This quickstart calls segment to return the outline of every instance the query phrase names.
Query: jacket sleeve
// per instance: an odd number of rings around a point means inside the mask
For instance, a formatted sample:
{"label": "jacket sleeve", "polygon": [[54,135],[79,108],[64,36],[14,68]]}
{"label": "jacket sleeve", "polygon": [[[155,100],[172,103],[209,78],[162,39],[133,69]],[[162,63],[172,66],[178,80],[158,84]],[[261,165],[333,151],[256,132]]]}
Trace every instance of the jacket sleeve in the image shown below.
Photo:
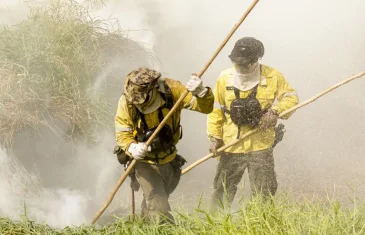
{"label": "jacket sleeve", "polygon": [[119,146],[128,154],[127,150],[130,144],[136,142],[133,133],[133,124],[132,119],[130,116],[130,112],[129,112],[125,97],[126,96],[122,95],[119,101],[117,110],[115,118],[115,125],[116,141],[118,146]]}
{"label": "jacket sleeve", "polygon": [[225,117],[224,116],[223,107],[225,107],[225,103],[224,99],[225,95],[225,86],[222,82],[221,76],[220,76],[217,81],[215,86],[214,93],[214,98],[215,98],[213,111],[207,116],[207,126],[208,138],[213,137],[218,139],[222,139],[223,138],[223,134],[222,129]]}
{"label": "jacket sleeve", "polygon": [[[277,94],[277,98],[278,102],[277,103],[273,105],[272,109],[276,111],[279,114],[293,107],[299,103],[299,100],[296,91],[291,87],[282,74],[279,73],[278,78]],[[294,112],[295,111],[283,116],[282,119],[288,119]]]}
{"label": "jacket sleeve", "polygon": [[[199,97],[194,96],[189,92],[187,96],[183,99],[182,104],[182,108],[191,110],[206,114],[208,114],[213,111],[214,97],[212,90],[208,87],[208,91],[205,96],[201,98]],[[188,90],[186,88],[181,82],[177,81],[171,81],[171,79],[169,84],[171,88],[174,98],[174,100],[178,100],[181,95],[184,95],[182,94]]]}

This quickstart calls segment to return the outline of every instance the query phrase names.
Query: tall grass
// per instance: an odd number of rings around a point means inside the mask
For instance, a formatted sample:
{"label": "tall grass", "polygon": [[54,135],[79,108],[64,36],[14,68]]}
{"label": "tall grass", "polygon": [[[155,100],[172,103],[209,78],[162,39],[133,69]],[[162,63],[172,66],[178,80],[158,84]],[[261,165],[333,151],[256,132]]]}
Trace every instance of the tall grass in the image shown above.
{"label": "tall grass", "polygon": [[119,218],[116,222],[104,227],[98,229],[92,226],[68,227],[61,230],[55,230],[50,228],[46,225],[39,225],[25,219],[18,223],[13,222],[6,219],[0,219],[0,233],[3,234],[319,234],[329,234],[333,235],[338,234],[365,234],[365,204],[355,205],[351,208],[343,208],[339,202],[334,200],[328,200],[325,202],[315,202],[307,200],[299,202],[293,200],[290,196],[282,195],[275,197],[272,201],[264,202],[258,198],[251,199],[248,203],[232,213],[227,210],[219,210],[213,213],[210,213],[198,207],[191,213],[180,211],[174,211],[176,223],[175,225],[165,224],[161,225],[146,223],[141,220],[137,220],[134,224],[130,223],[127,218]]}
{"label": "tall grass", "polygon": [[[15,25],[0,25],[0,146],[7,154],[6,162],[0,166],[0,175],[15,193],[25,196],[38,195],[42,187],[27,171],[21,161],[23,156],[19,156],[12,150],[23,149],[22,139],[16,139],[18,135],[27,134],[33,142],[47,138],[63,141],[75,145],[80,141],[90,143],[94,146],[98,143],[100,132],[113,133],[115,107],[123,86],[122,74],[126,74],[125,68],[132,66],[134,60],[137,64],[144,60],[149,60],[151,55],[143,46],[126,38],[124,32],[120,29],[117,21],[112,19],[104,20],[91,17],[86,6],[78,3],[74,0],[26,0],[30,10],[27,19]],[[30,148],[24,157],[42,160],[37,148]],[[54,135],[41,135],[46,131]]]}
{"label": "tall grass", "polygon": [[[113,127],[110,121],[115,109],[105,98],[105,90],[95,90],[94,86],[99,75],[119,58],[120,62],[134,60],[132,54],[136,56],[146,52],[142,47],[125,38],[122,31],[115,22],[91,18],[87,9],[73,0],[63,0],[41,1],[31,0],[30,5],[30,13],[28,19],[14,26],[1,26],[0,31],[0,145],[6,148],[11,146],[13,134],[27,128],[36,129],[40,127],[48,127],[56,133],[62,133],[60,138],[69,139],[84,137],[96,139],[95,131]],[[119,76],[119,83],[123,82],[117,69],[111,76]]]}

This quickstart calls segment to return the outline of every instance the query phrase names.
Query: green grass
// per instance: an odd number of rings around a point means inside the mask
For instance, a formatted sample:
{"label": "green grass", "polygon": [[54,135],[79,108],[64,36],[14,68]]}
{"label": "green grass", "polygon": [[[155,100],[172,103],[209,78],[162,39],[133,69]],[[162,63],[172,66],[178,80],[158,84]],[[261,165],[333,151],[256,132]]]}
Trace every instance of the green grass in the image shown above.
{"label": "green grass", "polygon": [[180,211],[174,211],[176,225],[158,225],[151,223],[145,223],[137,218],[136,222],[133,224],[129,222],[128,218],[120,218],[115,222],[104,227],[98,229],[93,226],[69,227],[59,230],[54,230],[45,225],[40,225],[30,221],[23,217],[21,222],[16,223],[4,218],[0,220],[0,234],[332,234],[365,234],[365,204],[355,204],[350,208],[343,208],[339,202],[331,200],[316,202],[305,200],[298,202],[288,196],[280,195],[275,198],[271,203],[265,203],[258,199],[252,199],[243,206],[231,213],[226,210],[221,210],[214,213],[209,213],[201,208],[197,208],[191,213]]}

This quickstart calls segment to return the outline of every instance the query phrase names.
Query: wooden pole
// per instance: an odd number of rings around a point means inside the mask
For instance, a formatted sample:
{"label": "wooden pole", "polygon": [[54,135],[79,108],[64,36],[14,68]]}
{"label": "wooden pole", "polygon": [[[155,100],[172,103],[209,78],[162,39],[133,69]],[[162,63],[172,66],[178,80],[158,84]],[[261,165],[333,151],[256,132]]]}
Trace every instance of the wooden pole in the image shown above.
{"label": "wooden pole", "polygon": [[134,223],[135,217],[135,192],[133,188],[131,188],[131,205],[132,211],[131,218],[131,222]]}
{"label": "wooden pole", "polygon": [[[240,19],[238,23],[236,23],[230,32],[215,52],[211,58],[197,76],[201,78],[202,76],[209,67],[214,60],[222,49],[226,44],[234,33],[246,18],[251,11],[260,0],[255,0],[246,11]],[[131,163],[124,173],[118,181],[108,198],[108,199],[104,206],[97,212],[92,221],[92,224],[94,224],[110,204],[112,201],[118,190],[129,174],[131,170],[136,165],[136,161],[134,158]],[[147,146],[149,146],[154,138],[156,137],[159,131],[160,131],[167,121],[178,108],[180,104],[183,100],[190,92],[186,90],[180,97],[169,112],[164,118],[162,122],[159,125],[151,136],[146,143]]]}
{"label": "wooden pole", "polygon": [[[287,114],[305,106],[313,102],[324,95],[337,88],[353,80],[361,77],[365,75],[365,71],[346,79],[332,87],[331,87],[317,95],[306,101],[297,105],[282,113],[278,116],[281,117],[287,115]],[[182,171],[182,175],[185,174],[197,166],[201,164],[209,159],[215,155],[211,153],[198,160],[186,168]],[[245,138],[251,135],[256,132],[257,132],[257,128],[246,133],[238,139],[218,149],[217,152],[220,152],[236,144]]]}

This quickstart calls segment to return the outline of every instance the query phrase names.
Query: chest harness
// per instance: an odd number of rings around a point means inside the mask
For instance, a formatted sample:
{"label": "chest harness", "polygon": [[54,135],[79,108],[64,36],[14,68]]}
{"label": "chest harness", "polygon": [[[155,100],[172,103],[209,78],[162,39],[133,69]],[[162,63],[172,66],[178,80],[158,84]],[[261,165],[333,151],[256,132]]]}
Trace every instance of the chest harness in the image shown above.
{"label": "chest harness", "polygon": [[238,88],[231,86],[226,87],[226,91],[234,90],[235,98],[230,105],[229,111],[226,107],[223,107],[223,112],[229,115],[233,123],[237,126],[238,130],[237,137],[235,138],[239,139],[241,126],[247,125],[252,128],[256,128],[259,124],[261,118],[264,112],[262,109],[260,104],[256,96],[259,83],[253,88],[251,93],[245,98],[240,98],[240,91]]}
{"label": "chest harness", "polygon": [[[151,149],[150,153],[154,154],[154,158],[146,156],[143,160],[150,160],[155,161],[157,165],[160,159],[161,160],[173,153],[176,149],[174,138],[174,135],[178,132],[180,132],[180,140],[182,137],[182,127],[180,124],[180,119],[177,128],[175,126],[175,121],[172,115],[172,129],[169,125],[165,124],[161,129],[157,135],[152,141],[150,145]],[[137,134],[136,139],[140,142],[146,142],[152,135],[157,128],[158,127],[149,128],[146,122],[144,114],[139,111],[137,107],[133,107],[134,112],[135,110],[136,115],[134,115],[133,121],[137,127]],[[160,85],[164,86],[165,93],[160,91],[161,96],[165,100],[165,104],[158,109],[158,115],[159,123],[161,123],[164,118],[163,109],[167,109],[170,110],[174,104],[171,90],[166,82],[162,81]],[[163,156],[158,156],[162,152],[167,153]]]}

